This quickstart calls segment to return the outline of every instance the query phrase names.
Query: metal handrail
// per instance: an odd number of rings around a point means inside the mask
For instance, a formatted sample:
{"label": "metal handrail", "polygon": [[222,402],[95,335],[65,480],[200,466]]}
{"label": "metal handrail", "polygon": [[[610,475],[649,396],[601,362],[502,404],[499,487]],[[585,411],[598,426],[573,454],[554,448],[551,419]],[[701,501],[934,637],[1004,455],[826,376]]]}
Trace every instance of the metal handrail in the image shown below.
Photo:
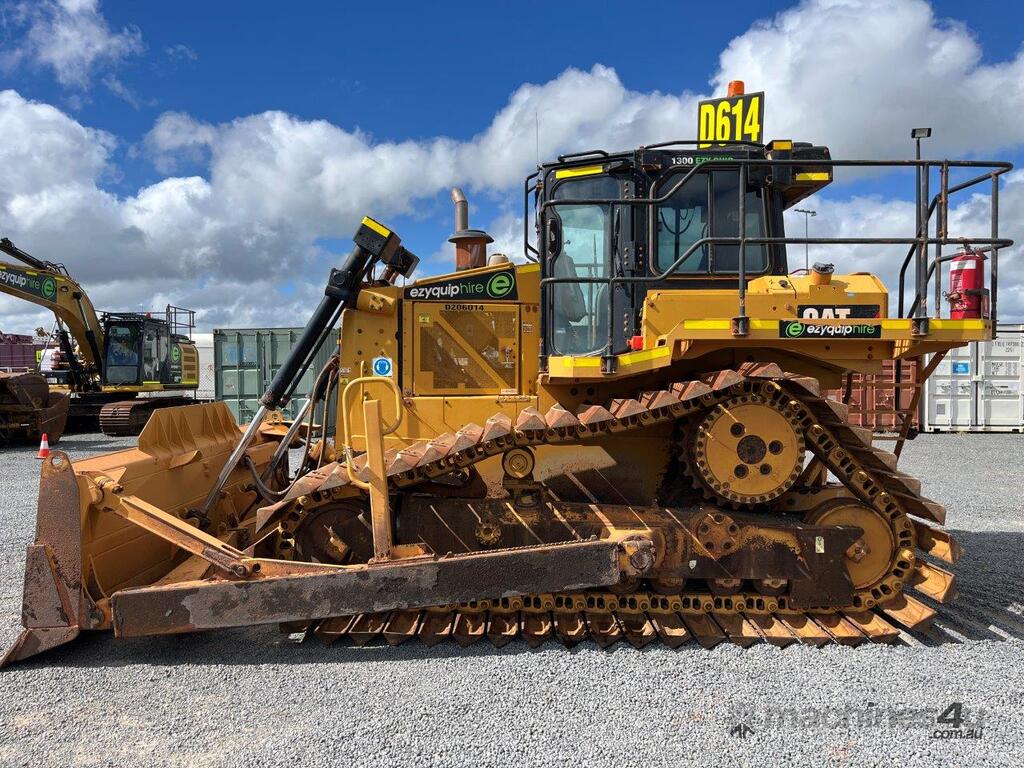
{"label": "metal handrail", "polygon": [[339,404],[342,411],[343,441],[342,449],[346,458],[346,470],[352,484],[364,490],[369,490],[369,484],[357,478],[352,469],[353,457],[350,438],[348,396],[351,389],[356,385],[382,384],[390,388],[395,396],[396,418],[392,425],[382,425],[381,434],[383,436],[394,433],[400,425],[404,417],[404,405],[400,390],[397,385],[390,377],[382,376],[362,376],[351,380],[342,391]]}

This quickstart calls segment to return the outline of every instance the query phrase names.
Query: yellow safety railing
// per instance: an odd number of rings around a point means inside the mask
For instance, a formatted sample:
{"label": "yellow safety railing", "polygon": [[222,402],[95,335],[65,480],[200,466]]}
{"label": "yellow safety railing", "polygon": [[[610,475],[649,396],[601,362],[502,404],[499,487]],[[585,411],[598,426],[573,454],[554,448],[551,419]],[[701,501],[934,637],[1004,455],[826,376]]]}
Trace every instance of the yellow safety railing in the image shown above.
{"label": "yellow safety railing", "polygon": [[369,401],[364,405],[364,419],[368,454],[370,450],[370,431],[379,431],[380,441],[384,436],[394,433],[400,425],[404,415],[404,403],[398,386],[391,378],[379,376],[360,376],[350,381],[343,390],[341,396],[343,452],[346,458],[346,467],[351,483],[365,490],[369,488],[369,484],[356,477],[352,469],[352,453],[349,413],[349,396],[354,387],[358,386],[365,396],[364,386],[376,384],[383,385],[391,390],[394,396],[396,418],[393,424],[387,425],[382,423],[378,411],[376,429],[370,428],[371,417],[366,406]]}

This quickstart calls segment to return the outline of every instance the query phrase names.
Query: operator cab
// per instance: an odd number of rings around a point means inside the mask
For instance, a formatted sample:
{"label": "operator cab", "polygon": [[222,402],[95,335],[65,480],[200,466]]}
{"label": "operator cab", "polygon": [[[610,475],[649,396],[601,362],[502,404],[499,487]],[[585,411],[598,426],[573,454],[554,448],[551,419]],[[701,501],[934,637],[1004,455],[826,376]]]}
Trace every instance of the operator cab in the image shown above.
{"label": "operator cab", "polygon": [[187,336],[173,332],[172,323],[145,314],[131,313],[108,313],[103,316],[104,334],[104,385],[116,386],[174,385],[182,383],[182,353],[181,344],[189,341]]}
{"label": "operator cab", "polygon": [[[591,152],[562,158],[540,167],[535,199],[542,269],[542,311],[546,313],[545,355],[571,356],[614,355],[628,351],[630,340],[639,330],[644,297],[651,288],[737,289],[742,266],[743,280],[789,273],[784,244],[766,242],[746,243],[740,264],[740,182],[746,181],[742,204],[746,238],[784,238],[783,211],[831,182],[831,168],[813,165],[815,160],[829,160],[828,148],[781,141],[766,145],[739,142],[705,151],[681,142],[644,148],[628,153]],[[807,159],[808,165],[767,165],[756,161]]]}

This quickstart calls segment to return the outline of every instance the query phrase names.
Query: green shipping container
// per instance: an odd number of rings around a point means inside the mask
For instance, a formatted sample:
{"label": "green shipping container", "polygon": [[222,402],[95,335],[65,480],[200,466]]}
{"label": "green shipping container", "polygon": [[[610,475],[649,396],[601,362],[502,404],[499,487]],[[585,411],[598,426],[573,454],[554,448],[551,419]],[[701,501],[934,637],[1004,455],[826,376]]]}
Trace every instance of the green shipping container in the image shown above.
{"label": "green shipping container", "polygon": [[[216,400],[225,402],[240,424],[249,423],[259,405],[259,400],[301,334],[302,328],[236,328],[232,329],[215,329],[213,333],[215,394]],[[317,374],[337,349],[338,333],[336,329],[328,336],[295,389],[292,398],[282,411],[285,418],[292,419],[308,398]],[[328,433],[334,428],[336,391],[328,404],[327,419]]]}

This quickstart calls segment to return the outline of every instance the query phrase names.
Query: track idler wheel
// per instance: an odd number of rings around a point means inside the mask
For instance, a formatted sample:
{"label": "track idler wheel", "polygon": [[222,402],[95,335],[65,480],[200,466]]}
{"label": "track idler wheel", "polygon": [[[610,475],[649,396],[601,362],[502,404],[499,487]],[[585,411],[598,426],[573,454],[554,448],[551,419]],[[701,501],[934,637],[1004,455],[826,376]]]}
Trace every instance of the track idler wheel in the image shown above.
{"label": "track idler wheel", "polygon": [[824,503],[806,515],[805,522],[817,526],[856,526],[864,532],[847,550],[844,560],[854,588],[859,590],[869,587],[885,577],[896,554],[896,542],[890,523],[874,509],[858,501],[850,499],[836,499]]}
{"label": "track idler wheel", "polygon": [[805,444],[801,428],[795,417],[786,414],[758,395],[739,395],[717,406],[697,426],[690,444],[690,472],[708,497],[725,499],[737,505],[764,503],[779,497],[794,484],[803,468]]}

